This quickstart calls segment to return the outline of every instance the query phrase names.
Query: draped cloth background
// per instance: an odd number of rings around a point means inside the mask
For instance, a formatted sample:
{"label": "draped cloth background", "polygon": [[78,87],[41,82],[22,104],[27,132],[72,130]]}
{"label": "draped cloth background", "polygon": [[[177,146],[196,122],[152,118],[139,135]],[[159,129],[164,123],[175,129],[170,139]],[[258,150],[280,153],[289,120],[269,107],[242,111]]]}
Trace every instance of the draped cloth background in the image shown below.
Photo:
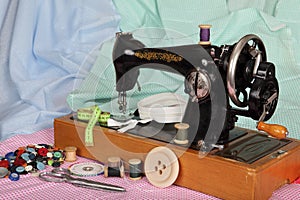
{"label": "draped cloth background", "polygon": [[[299,100],[300,53],[296,53],[300,43],[300,0],[265,0],[261,1],[233,0],[214,0],[208,1],[188,0],[184,1],[174,0],[156,0],[146,1],[132,0],[128,1],[116,0],[104,0],[100,1],[86,0],[60,1],[61,0],[46,1],[2,0],[0,10],[0,141],[20,133],[31,133],[40,129],[52,127],[54,118],[64,115],[78,108],[90,105],[95,102],[100,103],[105,110],[114,112],[116,100],[115,85],[115,76],[111,56],[115,32],[120,31],[132,31],[138,39],[149,46],[164,46],[185,44],[198,42],[198,24],[203,23],[212,24],[211,35],[212,44],[218,45],[235,43],[243,36],[250,33],[256,34],[261,37],[265,44],[269,61],[274,62],[276,66],[276,73],[280,86],[280,91],[278,108],[269,122],[274,123],[279,123],[287,126],[291,137],[300,138],[298,119],[300,109]],[[151,77],[147,71],[140,76],[142,92],[138,93],[134,90],[131,94],[133,98],[129,102],[132,109],[136,108],[136,102],[145,96],[167,90],[181,93],[183,91],[182,84],[176,84],[182,81],[182,77],[160,72],[151,72]],[[255,128],[255,121],[240,117],[238,125],[244,127]]]}
{"label": "draped cloth background", "polygon": [[[300,39],[300,11],[300,1],[294,1],[289,2],[277,0],[269,1],[253,1],[221,0],[204,1],[192,0],[181,1],[175,0],[131,1],[127,4],[120,0],[112,0],[121,16],[120,27],[121,31],[132,32],[135,38],[141,41],[149,47],[170,46],[195,43],[199,42],[199,31],[198,24],[205,23],[211,24],[211,40],[214,45],[233,44],[246,34],[256,34],[262,39],[266,47],[268,60],[276,65],[276,74],[280,87],[279,102],[275,113],[269,122],[283,124],[289,129],[290,137],[300,138],[300,129],[298,123],[300,107],[299,103],[300,95],[298,91],[300,80],[300,56],[297,51]],[[80,87],[71,93],[68,97],[68,103],[73,110],[90,105],[96,102],[100,104],[102,108],[114,112],[118,111],[115,88],[115,79],[111,56],[114,38],[103,45],[93,68]],[[183,78],[159,71],[142,69],[139,80],[142,89],[140,93],[137,86],[129,95],[129,109],[134,110],[138,101],[148,95],[158,92],[168,91],[184,93]],[[256,123],[251,119],[239,116],[238,126],[255,129]]]}
{"label": "draped cloth background", "polygon": [[101,43],[109,38],[113,37],[118,28],[119,16],[115,11],[113,4],[110,0],[103,0],[99,1],[89,0],[80,0],[64,1],[58,0],[48,1],[30,0],[32,1],[16,0],[2,0],[0,8],[0,118],[0,141],[17,134],[24,133],[31,133],[35,131],[53,126],[53,119],[71,112],[71,110],[66,102],[66,97],[88,73],[98,54],[92,54],[92,52],[97,52]]}

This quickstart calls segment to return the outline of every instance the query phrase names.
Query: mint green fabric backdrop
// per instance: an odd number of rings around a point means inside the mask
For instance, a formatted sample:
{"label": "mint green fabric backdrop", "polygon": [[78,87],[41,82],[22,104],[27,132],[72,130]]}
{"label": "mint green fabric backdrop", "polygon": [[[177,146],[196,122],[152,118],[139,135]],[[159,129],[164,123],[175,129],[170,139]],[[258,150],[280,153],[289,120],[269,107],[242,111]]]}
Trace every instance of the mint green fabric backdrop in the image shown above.
{"label": "mint green fabric backdrop", "polygon": [[[112,0],[121,16],[120,30],[126,32],[133,32],[134,36],[149,47],[170,46],[197,43],[199,39],[199,31],[198,24],[211,24],[211,42],[216,45],[233,44],[246,34],[256,34],[262,39],[266,47],[268,60],[276,65],[276,76],[279,82],[280,88],[279,102],[277,110],[269,122],[283,124],[289,129],[290,137],[300,138],[300,130],[299,119],[300,107],[299,103],[300,95],[299,89],[300,81],[300,56],[299,52],[300,42],[300,0],[294,0],[287,1],[281,0],[257,0],[253,1],[241,0],[212,0],[208,1],[200,0],[149,0],[145,1],[135,0]],[[109,111],[114,113],[118,111],[115,88],[115,74],[112,62],[112,50],[115,39],[111,39],[103,44],[99,52],[98,59],[82,84],[69,95],[67,101],[73,110],[91,105],[97,102],[103,110]],[[137,102],[143,98],[152,94],[168,91],[183,94],[183,78],[173,74],[153,70],[143,69],[139,81],[143,90],[139,93],[136,86],[130,93],[128,98],[130,110],[135,110]],[[255,129],[256,122],[248,118],[239,117],[238,126]]]}

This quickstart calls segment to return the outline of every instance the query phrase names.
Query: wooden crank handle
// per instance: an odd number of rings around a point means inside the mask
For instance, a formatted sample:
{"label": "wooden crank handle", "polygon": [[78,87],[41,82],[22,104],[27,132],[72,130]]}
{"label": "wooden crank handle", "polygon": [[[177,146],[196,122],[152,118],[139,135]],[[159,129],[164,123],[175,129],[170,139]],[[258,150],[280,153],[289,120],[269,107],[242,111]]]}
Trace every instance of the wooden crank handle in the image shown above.
{"label": "wooden crank handle", "polygon": [[257,127],[258,130],[263,131],[269,134],[271,136],[280,139],[286,138],[288,134],[288,131],[286,127],[281,125],[275,124],[269,124],[262,122],[264,121],[259,121],[261,122],[258,122]]}

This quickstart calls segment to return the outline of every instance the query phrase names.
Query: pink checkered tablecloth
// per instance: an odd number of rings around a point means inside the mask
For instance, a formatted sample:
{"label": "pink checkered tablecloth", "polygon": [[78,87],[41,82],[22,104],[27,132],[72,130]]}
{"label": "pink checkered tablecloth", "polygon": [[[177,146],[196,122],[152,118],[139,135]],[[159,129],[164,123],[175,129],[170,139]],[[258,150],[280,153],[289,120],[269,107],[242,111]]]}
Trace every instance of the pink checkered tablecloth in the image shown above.
{"label": "pink checkered tablecloth", "polygon": [[[137,181],[133,181],[127,178],[113,178],[115,177],[106,178],[102,175],[91,177],[87,177],[87,179],[98,181],[121,186],[126,188],[127,192],[110,192],[80,188],[67,183],[52,183],[43,181],[33,174],[21,175],[21,176],[19,181],[12,181],[7,178],[0,179],[0,199],[8,200],[9,199],[58,199],[110,199],[192,199],[215,200],[217,198],[198,192],[177,186],[173,185],[167,188],[161,189],[155,187],[150,184],[145,177],[141,180]],[[4,155],[11,151],[15,151],[18,147],[41,143],[48,144],[53,144],[54,140],[54,136],[53,129],[45,129],[32,134],[24,135],[18,135],[8,139],[0,143],[0,155]],[[288,184],[290,185],[285,185],[273,193],[271,200],[283,200],[300,199],[300,184]],[[80,156],[76,162],[90,162],[92,161],[81,157]],[[65,162],[62,167],[68,168],[71,163]],[[44,171],[49,171],[53,168],[48,165]]]}

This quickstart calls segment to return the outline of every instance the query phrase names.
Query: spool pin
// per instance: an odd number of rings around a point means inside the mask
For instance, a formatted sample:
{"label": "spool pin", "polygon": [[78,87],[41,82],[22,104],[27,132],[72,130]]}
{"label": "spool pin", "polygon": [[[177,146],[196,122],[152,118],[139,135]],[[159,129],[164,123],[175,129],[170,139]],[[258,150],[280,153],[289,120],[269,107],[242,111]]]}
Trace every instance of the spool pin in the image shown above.
{"label": "spool pin", "polygon": [[177,133],[176,136],[174,140],[175,143],[181,145],[187,145],[189,143],[188,138],[188,132],[189,124],[185,123],[178,123],[173,126],[177,129]]}
{"label": "spool pin", "polygon": [[210,40],[210,31],[211,25],[207,24],[201,24],[199,25],[200,31],[200,39],[199,44],[202,45],[209,45],[212,43],[208,40]]}

